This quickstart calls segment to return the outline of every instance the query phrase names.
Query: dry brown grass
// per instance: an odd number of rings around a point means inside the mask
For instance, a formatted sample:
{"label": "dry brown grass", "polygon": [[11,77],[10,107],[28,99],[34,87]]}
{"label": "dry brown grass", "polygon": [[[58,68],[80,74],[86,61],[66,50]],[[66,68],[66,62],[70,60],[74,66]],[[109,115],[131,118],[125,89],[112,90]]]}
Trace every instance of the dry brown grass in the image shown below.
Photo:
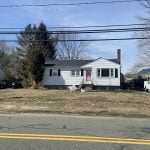
{"label": "dry brown grass", "polygon": [[20,89],[15,90],[11,89],[8,89],[6,90],[0,90],[0,112],[3,113],[8,113],[12,112],[17,113],[25,112],[50,113],[62,113],[60,114],[69,113],[73,114],[96,115],[119,116],[138,117],[150,117],[150,96],[143,93],[119,92],[88,92],[84,93],[76,92],[72,92],[65,90],[42,90]]}

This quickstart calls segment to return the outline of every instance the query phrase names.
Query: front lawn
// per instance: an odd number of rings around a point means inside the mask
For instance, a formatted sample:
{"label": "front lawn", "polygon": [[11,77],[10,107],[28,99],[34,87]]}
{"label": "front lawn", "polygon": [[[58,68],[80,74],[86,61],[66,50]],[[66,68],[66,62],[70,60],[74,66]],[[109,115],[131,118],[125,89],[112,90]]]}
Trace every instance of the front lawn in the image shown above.
{"label": "front lawn", "polygon": [[93,115],[108,116],[115,116],[138,117],[150,117],[150,96],[143,93],[120,92],[87,92],[83,93],[77,92],[71,92],[67,90],[42,90],[22,89],[7,89],[3,90],[0,90],[0,113],[48,113],[71,114]]}

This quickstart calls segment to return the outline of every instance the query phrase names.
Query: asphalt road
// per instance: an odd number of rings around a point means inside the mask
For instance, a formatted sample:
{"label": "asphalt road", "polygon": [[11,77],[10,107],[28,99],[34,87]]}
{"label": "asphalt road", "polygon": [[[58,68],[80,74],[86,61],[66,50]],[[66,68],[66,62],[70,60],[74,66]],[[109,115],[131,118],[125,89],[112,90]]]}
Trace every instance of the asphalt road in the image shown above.
{"label": "asphalt road", "polygon": [[135,119],[104,117],[92,117],[72,116],[46,115],[21,114],[19,115],[0,115],[0,150],[150,150],[150,119]]}

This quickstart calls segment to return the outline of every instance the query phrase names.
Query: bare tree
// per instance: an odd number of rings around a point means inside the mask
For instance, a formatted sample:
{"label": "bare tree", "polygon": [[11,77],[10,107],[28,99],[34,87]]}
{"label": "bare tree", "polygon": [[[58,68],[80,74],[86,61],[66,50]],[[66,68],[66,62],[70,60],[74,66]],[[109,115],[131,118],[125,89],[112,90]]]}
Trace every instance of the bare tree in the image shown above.
{"label": "bare tree", "polygon": [[143,1],[139,2],[146,8],[150,9],[150,1],[148,0]]}
{"label": "bare tree", "polygon": [[[137,46],[138,50],[138,54],[137,59],[138,57],[137,61],[138,60],[134,66],[133,65],[132,71],[134,72],[138,72],[141,68],[150,66],[150,31],[146,30],[138,32],[135,32],[134,36],[137,37],[144,38],[146,39],[142,39],[138,40]],[[141,3],[147,11],[148,16],[145,17],[143,16],[138,17],[138,20],[144,24],[143,27],[148,28],[150,27],[150,17],[148,17],[150,14],[150,1],[148,0],[143,1],[145,2],[141,2]]]}
{"label": "bare tree", "polygon": [[68,33],[64,34],[58,35],[58,40],[62,40],[64,41],[59,41],[57,44],[57,55],[58,59],[65,60],[81,59],[85,59],[89,58],[88,53],[89,44],[90,44],[89,42],[81,41],[67,41],[70,40],[79,40],[82,38],[79,35],[75,34],[66,34]]}

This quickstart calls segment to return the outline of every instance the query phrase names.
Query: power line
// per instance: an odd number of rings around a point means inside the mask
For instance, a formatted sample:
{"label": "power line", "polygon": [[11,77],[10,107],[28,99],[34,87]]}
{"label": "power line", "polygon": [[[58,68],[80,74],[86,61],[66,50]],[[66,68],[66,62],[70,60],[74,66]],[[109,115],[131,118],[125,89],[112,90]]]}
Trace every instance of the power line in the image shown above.
{"label": "power line", "polygon": [[[103,25],[99,26],[101,25],[93,26],[71,26],[73,27],[69,26],[63,26],[57,27],[59,26],[55,27],[47,27],[47,29],[60,29],[63,28],[61,29],[72,28],[70,29],[79,28],[100,28],[115,27],[124,27],[128,26],[126,27],[131,26],[148,26],[149,25],[150,27],[150,24],[115,24],[117,25],[113,24],[115,25]],[[20,27],[21,28],[17,27],[19,28],[15,27],[6,27],[8,28],[4,27],[0,27],[0,30],[22,30],[26,28],[22,28]]]}
{"label": "power line", "polygon": [[110,1],[102,1],[88,2],[73,3],[57,3],[43,4],[22,4],[18,5],[20,4],[10,5],[0,5],[0,7],[9,7],[7,8],[11,7],[9,8],[16,7],[42,7],[57,6],[71,6],[86,5],[91,5],[102,4],[106,4],[121,3],[126,3],[137,2],[141,2],[146,0],[112,0]]}
{"label": "power line", "polygon": [[[150,27],[142,27],[142,28],[137,27],[135,28],[118,28],[114,29],[110,28],[108,29],[94,30],[96,29],[92,30],[71,30],[63,31],[59,30],[51,31],[47,31],[48,34],[88,34],[103,33],[110,33],[114,32],[112,33],[119,32],[131,32],[135,31],[133,32],[146,31],[150,31]],[[13,34],[11,35],[16,34],[14,35],[21,34],[36,34],[40,33],[38,34],[42,33],[42,31],[40,32],[31,32],[33,31],[29,32],[13,31],[0,31],[0,35],[1,33],[2,35],[5,34],[9,35]]]}
{"label": "power line", "polygon": [[144,38],[138,37],[134,37],[136,38],[113,38],[99,39],[87,39],[73,40],[72,39],[68,40],[33,40],[35,41],[28,40],[24,40],[20,41],[16,40],[0,40],[0,42],[38,42],[47,41],[62,42],[66,42],[64,41],[69,42],[73,41],[76,42],[81,42],[79,41],[88,42],[92,41],[94,42],[98,42],[102,41],[100,42],[105,41],[120,41],[133,40],[137,40],[150,39],[150,37]]}

